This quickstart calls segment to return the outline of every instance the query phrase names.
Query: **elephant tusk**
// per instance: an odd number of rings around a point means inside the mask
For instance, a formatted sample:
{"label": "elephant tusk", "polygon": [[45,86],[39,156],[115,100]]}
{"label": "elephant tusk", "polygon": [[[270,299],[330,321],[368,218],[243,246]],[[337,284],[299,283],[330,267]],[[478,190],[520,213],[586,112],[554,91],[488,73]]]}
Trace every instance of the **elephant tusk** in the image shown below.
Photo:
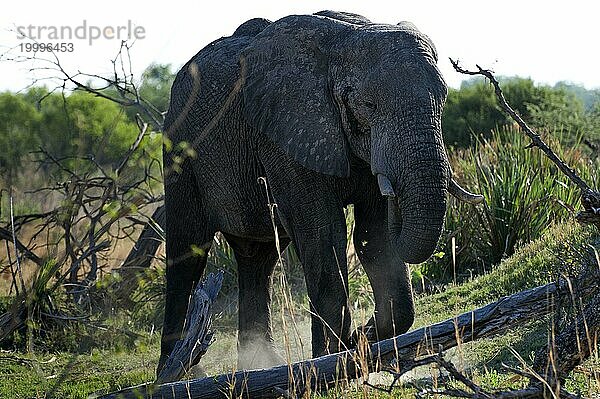
{"label": "elephant tusk", "polygon": [[394,191],[393,187],[388,177],[382,174],[377,174],[377,178],[380,191],[383,196],[390,197],[395,197],[396,195]]}
{"label": "elephant tusk", "polygon": [[448,190],[450,194],[451,194],[459,200],[465,202],[473,204],[478,204],[483,202],[485,198],[481,195],[475,194],[469,192],[463,188],[451,177],[449,184]]}

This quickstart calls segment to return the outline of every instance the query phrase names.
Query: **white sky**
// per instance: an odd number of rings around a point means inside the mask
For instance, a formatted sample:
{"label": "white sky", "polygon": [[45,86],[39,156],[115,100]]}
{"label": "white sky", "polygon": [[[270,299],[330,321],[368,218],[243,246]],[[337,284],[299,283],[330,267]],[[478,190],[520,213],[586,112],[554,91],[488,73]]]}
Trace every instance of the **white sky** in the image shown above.
{"label": "white sky", "polygon": [[[530,77],[537,82],[553,84],[562,80],[583,84],[587,89],[600,87],[600,3],[594,0],[547,1],[515,0],[493,1],[443,1],[415,0],[411,1],[343,0],[304,1],[266,0],[237,1],[215,0],[188,2],[173,0],[157,2],[143,2],[105,0],[100,2],[11,0],[4,2],[0,19],[0,53],[23,42],[12,29],[18,26],[80,26],[84,18],[88,25],[105,26],[126,25],[129,20],[145,29],[147,37],[134,43],[132,54],[134,74],[138,76],[150,62],[170,63],[178,68],[209,42],[221,36],[229,36],[239,24],[252,17],[262,17],[274,20],[289,14],[305,14],[325,9],[342,10],[361,14],[376,22],[395,23],[407,19],[432,38],[440,56],[439,65],[448,83],[457,88],[463,77],[453,71],[447,57],[459,58],[464,66],[471,68],[475,62],[501,75]],[[99,74],[111,71],[111,61],[119,47],[119,40],[100,39],[90,45],[84,40],[72,40],[76,51],[60,55],[63,65],[71,72],[80,71]],[[20,90],[30,83],[36,74],[29,71],[29,66],[0,60],[0,90]]]}

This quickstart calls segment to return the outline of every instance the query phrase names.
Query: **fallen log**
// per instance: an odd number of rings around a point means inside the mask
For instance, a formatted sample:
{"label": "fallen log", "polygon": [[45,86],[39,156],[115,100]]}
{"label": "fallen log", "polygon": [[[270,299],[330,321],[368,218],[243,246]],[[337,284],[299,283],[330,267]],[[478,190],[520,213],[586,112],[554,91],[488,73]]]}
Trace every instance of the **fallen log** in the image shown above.
{"label": "fallen log", "polygon": [[[421,328],[405,334],[373,344],[366,350],[352,350],[268,369],[243,371],[193,380],[157,385],[151,383],[129,388],[103,396],[102,399],[131,398],[227,398],[231,397],[272,398],[283,396],[293,397],[308,391],[322,390],[335,384],[339,381],[355,379],[373,372],[393,368],[400,374],[412,368],[416,357],[449,349],[457,345],[457,340],[463,343],[498,334],[523,323],[550,314],[553,310],[552,302],[560,295],[568,294],[570,285],[564,281],[541,286],[504,297],[495,302],[445,321]],[[592,295],[598,295],[598,270],[583,275],[578,281],[579,289]]]}

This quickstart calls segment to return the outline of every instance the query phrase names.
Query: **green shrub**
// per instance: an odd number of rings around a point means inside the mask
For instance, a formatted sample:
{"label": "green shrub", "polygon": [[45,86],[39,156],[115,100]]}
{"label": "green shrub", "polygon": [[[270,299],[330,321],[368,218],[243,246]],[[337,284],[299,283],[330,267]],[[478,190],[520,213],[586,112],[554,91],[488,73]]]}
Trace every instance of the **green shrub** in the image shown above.
{"label": "green shrub", "polygon": [[[433,258],[423,266],[426,275],[432,279],[450,281],[455,273],[466,277],[471,273],[479,273],[496,264],[503,258],[512,255],[519,246],[541,236],[551,223],[565,220],[570,214],[568,207],[579,204],[579,192],[539,149],[527,149],[528,139],[515,128],[504,128],[494,132],[490,140],[480,139],[474,147],[450,152],[450,159],[456,177],[464,186],[485,196],[485,203],[476,207],[451,199],[445,223],[445,232],[441,241],[441,250],[446,255],[441,258]],[[563,149],[556,139],[546,138],[557,153],[587,181],[597,182],[598,160],[592,160],[577,148]],[[455,238],[455,264],[452,259],[452,237]]]}
{"label": "green shrub", "polygon": [[[583,87],[559,85],[554,87],[543,85],[537,85],[530,79],[512,77],[510,78],[500,78],[500,85],[507,100],[511,106],[525,121],[538,130],[549,131],[559,129],[564,132],[565,144],[572,145],[580,140],[583,135],[592,133],[592,141],[597,134],[593,134],[594,120],[598,121],[597,116],[593,111],[593,107],[586,103],[598,98],[594,91],[587,91]],[[475,78],[464,82],[459,90],[450,89],[444,111],[442,121],[445,142],[450,146],[465,147],[474,145],[479,138],[490,139],[492,131],[512,124],[512,120],[500,109],[492,86],[482,79]]]}
{"label": "green shrub", "polygon": [[[93,156],[95,161],[103,165],[119,162],[137,136],[138,130],[134,123],[130,122],[123,111],[117,104],[105,99],[93,96],[84,92],[76,91],[68,96],[64,97],[57,93],[48,94],[40,103],[40,121],[38,134],[42,142],[42,146],[55,157],[82,157]],[[73,159],[69,166],[76,169],[80,167],[78,159]]]}

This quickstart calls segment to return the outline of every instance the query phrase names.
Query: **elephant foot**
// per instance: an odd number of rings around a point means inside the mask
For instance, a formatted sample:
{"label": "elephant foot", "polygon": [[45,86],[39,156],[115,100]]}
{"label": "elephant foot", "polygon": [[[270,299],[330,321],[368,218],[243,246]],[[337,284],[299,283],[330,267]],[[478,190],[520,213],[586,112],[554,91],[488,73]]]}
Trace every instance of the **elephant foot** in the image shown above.
{"label": "elephant foot", "polygon": [[356,329],[352,334],[350,339],[351,347],[355,348],[362,344],[366,343],[369,344],[377,342],[378,340],[376,329],[371,319],[368,323]]}
{"label": "elephant foot", "polygon": [[260,369],[269,368],[286,363],[285,359],[277,353],[270,342],[255,342],[238,348],[238,369],[243,370]]}
{"label": "elephant foot", "polygon": [[187,375],[188,378],[196,379],[201,378],[207,377],[208,375],[203,368],[203,367],[198,364],[197,364],[193,366],[192,366]]}

